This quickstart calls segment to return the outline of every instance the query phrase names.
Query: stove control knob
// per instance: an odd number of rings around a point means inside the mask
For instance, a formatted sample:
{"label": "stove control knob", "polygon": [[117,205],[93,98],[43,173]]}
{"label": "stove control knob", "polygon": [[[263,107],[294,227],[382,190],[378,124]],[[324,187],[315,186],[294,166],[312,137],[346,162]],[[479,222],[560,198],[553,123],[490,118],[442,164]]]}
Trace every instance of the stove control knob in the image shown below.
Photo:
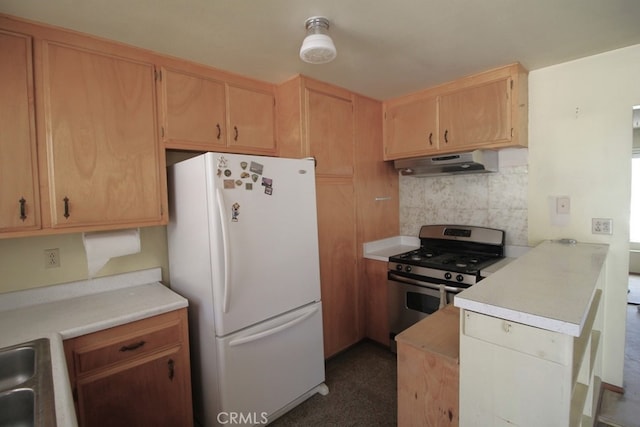
{"label": "stove control knob", "polygon": [[406,272],[410,272],[412,271],[412,267],[410,266],[406,266],[405,269]]}
{"label": "stove control knob", "polygon": [[456,276],[456,280],[459,282],[463,282],[464,280],[464,279],[463,275],[459,274]]}
{"label": "stove control knob", "polygon": [[397,264],[396,266],[396,270],[401,271],[402,271],[403,267],[401,264]]}
{"label": "stove control knob", "polygon": [[452,274],[450,272],[446,272],[448,273],[445,273],[444,277],[446,280],[450,280],[452,278]]}

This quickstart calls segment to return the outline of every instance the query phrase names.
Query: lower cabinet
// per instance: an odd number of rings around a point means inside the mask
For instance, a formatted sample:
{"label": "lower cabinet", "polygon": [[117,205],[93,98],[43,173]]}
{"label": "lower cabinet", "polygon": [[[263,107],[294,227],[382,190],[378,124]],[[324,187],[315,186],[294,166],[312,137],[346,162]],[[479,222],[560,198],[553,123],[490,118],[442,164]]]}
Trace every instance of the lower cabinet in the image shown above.
{"label": "lower cabinet", "polygon": [[187,317],[186,308],[64,341],[65,353],[79,426],[193,426]]}
{"label": "lower cabinet", "polygon": [[443,426],[456,427],[460,425],[496,425],[494,424],[460,423],[459,394],[459,358],[460,354],[459,337],[459,309],[450,304],[426,318],[396,336],[397,346],[398,427],[425,426]]}
{"label": "lower cabinet", "polygon": [[389,334],[387,274],[388,269],[387,262],[369,259],[364,259],[364,282],[366,298],[365,301],[365,332],[367,337],[385,346],[389,347]]}

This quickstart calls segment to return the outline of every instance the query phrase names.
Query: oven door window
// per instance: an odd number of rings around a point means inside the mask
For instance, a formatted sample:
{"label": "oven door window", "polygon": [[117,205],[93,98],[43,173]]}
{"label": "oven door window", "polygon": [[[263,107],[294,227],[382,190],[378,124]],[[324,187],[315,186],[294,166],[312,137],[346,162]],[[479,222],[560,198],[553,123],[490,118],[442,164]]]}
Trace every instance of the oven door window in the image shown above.
{"label": "oven door window", "polygon": [[435,312],[439,309],[440,303],[440,298],[432,295],[421,293],[409,291],[405,292],[406,300],[406,306],[407,308],[427,314],[431,314]]}

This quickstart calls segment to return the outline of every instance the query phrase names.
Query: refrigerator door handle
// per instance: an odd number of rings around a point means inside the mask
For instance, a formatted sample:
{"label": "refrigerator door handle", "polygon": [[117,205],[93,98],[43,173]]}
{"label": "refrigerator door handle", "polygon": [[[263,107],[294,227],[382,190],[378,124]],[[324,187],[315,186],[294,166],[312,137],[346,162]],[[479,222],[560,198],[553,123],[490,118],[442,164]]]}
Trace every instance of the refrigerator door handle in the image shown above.
{"label": "refrigerator door handle", "polygon": [[310,317],[314,314],[319,310],[319,306],[317,305],[312,308],[312,309],[305,313],[292,320],[265,331],[250,335],[238,338],[230,341],[229,346],[236,346],[244,344],[265,338],[292,327],[297,324],[300,323]]}
{"label": "refrigerator door handle", "polygon": [[223,313],[227,313],[229,308],[230,300],[230,267],[229,244],[228,227],[224,200],[222,192],[220,188],[216,188],[217,203],[219,211],[221,226],[223,245],[224,274],[223,279]]}

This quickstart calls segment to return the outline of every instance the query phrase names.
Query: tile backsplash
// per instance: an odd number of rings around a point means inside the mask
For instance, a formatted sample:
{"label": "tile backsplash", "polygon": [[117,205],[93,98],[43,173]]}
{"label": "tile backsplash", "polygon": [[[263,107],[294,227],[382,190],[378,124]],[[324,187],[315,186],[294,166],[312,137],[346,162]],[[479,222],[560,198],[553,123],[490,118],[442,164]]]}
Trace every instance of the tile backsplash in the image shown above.
{"label": "tile backsplash", "polygon": [[417,236],[422,225],[429,224],[452,224],[482,226],[506,230],[506,245],[528,245],[528,213],[527,204],[528,174],[527,149],[506,149],[499,152],[499,172],[495,173],[426,177],[417,178],[400,176],[400,235]]}

